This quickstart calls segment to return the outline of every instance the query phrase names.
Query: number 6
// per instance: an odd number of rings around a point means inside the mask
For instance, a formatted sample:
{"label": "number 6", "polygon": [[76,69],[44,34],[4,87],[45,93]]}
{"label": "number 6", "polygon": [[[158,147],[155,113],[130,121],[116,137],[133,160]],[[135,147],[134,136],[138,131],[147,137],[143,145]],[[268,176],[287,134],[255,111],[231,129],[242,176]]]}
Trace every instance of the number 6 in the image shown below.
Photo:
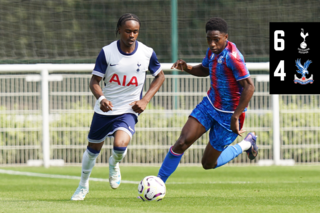
{"label": "number 6", "polygon": [[[284,33],[285,34],[283,30],[276,30],[274,33],[274,49],[277,51],[283,51],[284,49],[284,39],[278,38],[279,34],[280,35],[283,37],[284,37]],[[280,46],[277,45],[280,44]]]}

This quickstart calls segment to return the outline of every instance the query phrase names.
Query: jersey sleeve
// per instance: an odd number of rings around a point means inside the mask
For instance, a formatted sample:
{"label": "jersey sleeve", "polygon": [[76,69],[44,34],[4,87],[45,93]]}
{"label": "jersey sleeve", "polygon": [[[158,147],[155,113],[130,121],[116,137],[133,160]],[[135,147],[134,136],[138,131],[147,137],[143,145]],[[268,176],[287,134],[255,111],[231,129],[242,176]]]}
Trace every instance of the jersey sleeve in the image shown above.
{"label": "jersey sleeve", "polygon": [[100,77],[104,77],[106,70],[108,66],[105,55],[104,50],[102,49],[99,54],[96,60],[95,66],[93,71],[92,74],[95,75],[99,76]]}
{"label": "jersey sleeve", "polygon": [[210,48],[208,48],[206,54],[206,55],[203,60],[202,62],[202,66],[208,68],[209,68],[209,60],[211,55],[210,52],[211,54]]}
{"label": "jersey sleeve", "polygon": [[152,55],[151,56],[148,69],[151,73],[153,76],[157,76],[160,72],[162,70],[161,68],[161,64],[159,63],[155,52],[153,51]]}
{"label": "jersey sleeve", "polygon": [[234,76],[237,81],[248,78],[250,75],[250,74],[247,68],[243,57],[241,53],[237,51],[230,53],[227,59],[227,65],[232,71]]}

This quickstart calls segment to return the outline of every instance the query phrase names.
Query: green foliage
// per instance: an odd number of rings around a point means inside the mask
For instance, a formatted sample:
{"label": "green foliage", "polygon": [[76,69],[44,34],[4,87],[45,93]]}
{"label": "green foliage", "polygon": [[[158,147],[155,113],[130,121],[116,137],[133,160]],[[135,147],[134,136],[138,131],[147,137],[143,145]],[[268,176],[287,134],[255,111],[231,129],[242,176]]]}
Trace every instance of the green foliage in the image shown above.
{"label": "green foliage", "polygon": [[[51,144],[56,145],[83,145],[87,144],[87,136],[91,122],[93,114],[92,106],[83,101],[81,102],[72,103],[71,106],[67,106],[66,108],[70,109],[68,113],[63,113],[59,114],[60,118],[50,123],[50,136]],[[80,128],[81,130],[76,130]],[[85,111],[91,112],[89,113]]]}
{"label": "green foliage", "polygon": [[[102,47],[119,38],[115,34],[116,23],[121,15],[128,12],[138,15],[142,23],[139,35],[139,40],[151,47],[156,51],[158,57],[161,62],[171,62],[171,24],[170,0],[154,0],[150,1],[140,0],[103,1],[99,0],[84,0],[80,1],[72,0],[63,1],[49,0],[16,1],[10,0],[0,0],[1,40],[0,63],[94,63],[97,56]],[[213,16],[222,17],[227,21],[229,28],[229,39],[236,44],[245,57],[247,61],[269,61],[269,22],[320,22],[318,0],[308,0],[302,1],[294,0],[270,0],[266,1],[260,0],[253,1],[227,0],[196,0],[179,0],[177,13],[178,19],[178,58],[182,58],[190,62],[201,62],[207,48],[204,26],[207,20]]]}
{"label": "green foliage", "polygon": [[[0,113],[0,124],[1,124],[0,128],[4,128],[7,130],[0,133],[0,146],[13,145],[40,145],[39,141],[34,141],[38,136],[39,127],[41,127],[41,120],[37,116],[34,121],[30,115],[31,114],[19,114],[21,115],[14,114],[10,114]],[[0,112],[6,111],[6,107],[0,106]],[[28,129],[28,132],[23,130]]]}
{"label": "green foliage", "polygon": [[26,113],[22,114],[6,114],[6,109],[4,106],[0,106],[0,129],[4,129],[4,131],[0,131],[0,147],[29,146],[33,146],[32,148],[28,149],[19,150],[11,148],[7,150],[6,149],[2,150],[0,148],[0,164],[4,164],[8,162],[25,163],[28,158],[28,156],[31,152],[36,159],[39,158],[39,153],[34,151],[36,150],[35,145],[40,147],[40,143],[41,137],[40,137],[41,125],[42,123],[39,115],[31,115]]}
{"label": "green foliage", "polygon": [[[296,100],[296,97],[292,96],[292,100],[280,102],[281,141],[283,145],[290,145],[282,155],[284,159],[297,159],[301,162],[311,161],[318,161],[320,158],[320,152],[317,145],[320,143],[320,112],[313,107],[320,103],[318,99],[312,99],[309,104],[304,104]],[[188,118],[187,114],[172,113],[171,111],[167,111],[162,107],[149,104],[145,112],[140,115],[136,127],[136,132],[131,142],[131,145],[140,147],[142,151],[133,155],[137,162],[151,161],[148,156],[161,157],[166,154],[166,150],[162,147],[168,147],[174,143],[178,139],[181,130]],[[87,143],[87,136],[93,114],[92,106],[84,102],[76,102],[67,107],[69,110],[54,116],[50,123],[50,139],[51,145],[66,145],[85,146]],[[5,128],[5,131],[0,131],[0,146],[31,145],[36,145],[41,146],[41,130],[42,126],[41,115],[35,114],[5,114],[6,108],[2,106],[0,109],[0,128]],[[244,128],[250,131],[255,131],[259,137],[259,144],[264,145],[272,145],[273,141],[272,118],[272,113],[265,113],[259,114],[247,113]],[[17,156],[22,153],[14,150],[4,151],[0,152],[0,163],[7,162],[10,156]],[[207,134],[197,140],[196,144],[202,145],[206,145],[209,139]],[[147,149],[146,146],[158,146],[160,147],[155,154],[153,149]],[[107,139],[105,143],[110,145],[113,143],[111,139]],[[304,144],[309,144],[311,148],[304,147]],[[235,143],[243,139],[238,137]],[[27,155],[23,154],[25,157],[24,162],[26,161]],[[292,111],[297,109],[299,113]]]}

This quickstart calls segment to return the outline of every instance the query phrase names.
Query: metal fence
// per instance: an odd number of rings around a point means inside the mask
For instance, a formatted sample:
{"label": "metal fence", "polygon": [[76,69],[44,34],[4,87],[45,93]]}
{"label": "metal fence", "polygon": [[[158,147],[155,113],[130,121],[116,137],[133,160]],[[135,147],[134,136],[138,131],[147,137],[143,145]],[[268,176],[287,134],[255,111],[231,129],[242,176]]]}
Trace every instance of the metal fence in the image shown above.
{"label": "metal fence", "polygon": [[[23,72],[18,73],[2,72],[0,76],[0,165],[27,165],[29,160],[55,159],[63,159],[66,164],[80,164],[83,153],[87,145],[87,136],[93,113],[93,107],[95,100],[89,88],[90,72],[79,69],[78,72],[67,73],[62,71],[66,65],[61,65],[61,70],[56,71],[40,75],[33,71],[32,67]],[[320,131],[320,95],[294,95],[269,96],[269,88],[268,75],[252,75],[256,90],[249,104],[244,127],[248,131],[255,131],[259,137],[258,141],[260,152],[257,159],[250,162],[244,153],[229,164],[253,164],[263,160],[273,160],[277,154],[281,160],[292,159],[297,163],[318,163],[320,159],[319,153]],[[169,148],[177,139],[184,124],[193,108],[200,102],[210,86],[210,78],[199,78],[189,75],[166,75],[166,80],[156,95],[150,102],[145,112],[140,115],[136,128],[136,133],[130,143],[127,156],[122,162],[128,164],[158,164],[162,162]],[[197,164],[201,162],[202,155],[208,140],[208,133],[205,133],[184,155],[181,162],[185,164]],[[107,139],[97,160],[97,164],[107,164],[111,152],[113,140]],[[145,92],[153,79],[152,75],[147,75],[144,91]],[[275,117],[279,119],[279,128],[273,129]],[[275,99],[279,108],[279,112],[273,113]],[[276,140],[280,140],[279,149],[272,143]],[[43,83],[43,77],[48,79],[47,88]],[[249,69],[259,69],[258,65],[254,67],[248,64]],[[49,147],[43,144],[45,140],[50,141]],[[44,136],[43,131],[48,131],[48,136]],[[48,120],[48,126],[44,125],[44,120]],[[45,113],[46,109],[49,115],[46,119]],[[235,143],[239,142],[242,138],[238,137]],[[275,136],[275,132],[279,132],[279,137]],[[42,96],[48,91],[48,96]],[[48,106],[44,107],[46,101]]]}

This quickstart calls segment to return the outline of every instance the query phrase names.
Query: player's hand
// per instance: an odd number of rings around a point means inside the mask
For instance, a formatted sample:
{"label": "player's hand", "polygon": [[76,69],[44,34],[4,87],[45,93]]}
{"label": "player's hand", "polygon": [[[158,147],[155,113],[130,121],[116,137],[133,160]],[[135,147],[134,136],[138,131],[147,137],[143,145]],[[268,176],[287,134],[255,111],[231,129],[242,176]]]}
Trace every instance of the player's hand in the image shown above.
{"label": "player's hand", "polygon": [[111,101],[107,100],[108,99],[103,99],[102,101],[101,99],[100,105],[100,109],[104,112],[112,111],[112,109],[113,105],[112,105]]}
{"label": "player's hand", "polygon": [[183,71],[186,69],[187,69],[187,64],[184,60],[180,59],[178,61],[177,59],[177,63],[176,61],[172,66],[171,69],[177,69]]}
{"label": "player's hand", "polygon": [[143,100],[138,100],[140,101],[135,101],[129,104],[132,106],[133,111],[140,114],[141,113],[145,110],[148,103],[149,102],[147,102]]}
{"label": "player's hand", "polygon": [[240,131],[239,128],[239,118],[234,116],[232,116],[231,119],[231,128],[232,132],[233,132],[242,137],[242,135],[241,134],[247,131],[242,129]]}

